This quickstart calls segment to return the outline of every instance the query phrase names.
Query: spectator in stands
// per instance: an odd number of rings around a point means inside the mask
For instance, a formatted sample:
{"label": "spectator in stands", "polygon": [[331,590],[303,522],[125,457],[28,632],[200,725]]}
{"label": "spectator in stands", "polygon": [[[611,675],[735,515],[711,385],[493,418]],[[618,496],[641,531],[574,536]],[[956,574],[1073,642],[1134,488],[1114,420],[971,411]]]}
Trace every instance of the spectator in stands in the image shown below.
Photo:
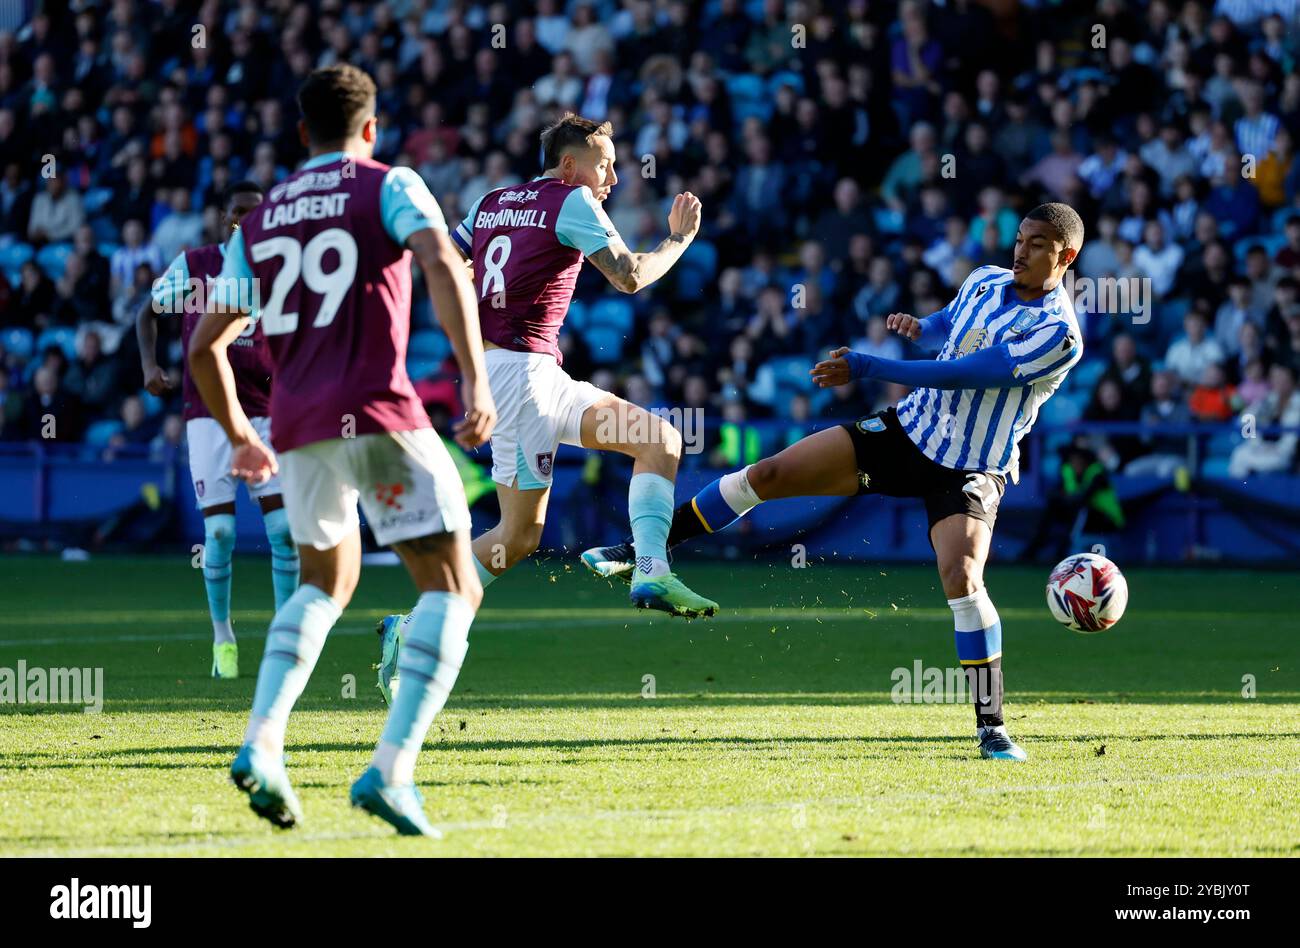
{"label": "spectator in stands", "polygon": [[1149,397],[1151,385],[1151,370],[1149,361],[1139,353],[1137,345],[1132,335],[1126,332],[1121,332],[1114,337],[1111,344],[1111,359],[1104,372],[1102,378],[1114,379],[1120,387],[1122,400],[1135,406],[1142,406]]}
{"label": "spectator in stands", "polygon": [[155,229],[151,243],[156,249],[160,260],[169,262],[182,250],[196,248],[203,244],[203,220],[201,214],[192,210],[189,190],[184,187],[176,187],[171,190],[168,200],[169,211]]}
{"label": "spectator in stands", "polygon": [[50,242],[56,243],[70,241],[85,219],[81,196],[77,191],[67,185],[65,174],[59,172],[56,164],[54,174],[45,179],[45,189],[36,195],[32,203],[27,230],[28,239],[35,244],[40,245]]}
{"label": "spectator in stands", "polygon": [[24,428],[28,438],[34,440],[53,440],[62,443],[76,443],[81,439],[85,426],[85,415],[81,404],[76,396],[63,390],[57,369],[52,364],[44,364],[33,374],[32,395],[27,401],[24,414]]}
{"label": "spectator in stands", "polygon": [[1165,366],[1176,373],[1185,385],[1193,386],[1200,383],[1208,366],[1221,363],[1225,360],[1225,354],[1221,346],[1207,331],[1207,320],[1205,314],[1194,308],[1184,316],[1184,334],[1170,345],[1165,358]]}
{"label": "spectator in stands", "polygon": [[103,460],[107,462],[111,461],[125,450],[137,449],[149,446],[158,432],[158,426],[147,417],[142,399],[136,395],[131,395],[122,400],[120,410],[122,427],[111,436],[103,453]]}
{"label": "spectator in stands", "polygon": [[55,285],[33,260],[28,260],[21,266],[19,287],[12,306],[8,310],[8,325],[23,326],[36,332],[49,325],[55,302]]}
{"label": "spectator in stands", "polygon": [[137,267],[143,264],[149,267],[152,273],[161,273],[165,263],[161,253],[155,244],[145,242],[146,231],[141,220],[129,220],[122,227],[122,245],[115,250],[110,259],[110,270],[113,296],[119,295],[123,287],[128,287],[132,285]]}
{"label": "spectator in stands", "polygon": [[1246,438],[1233,450],[1229,464],[1229,475],[1242,480],[1255,473],[1289,471],[1294,467],[1297,445],[1300,441],[1300,398],[1296,393],[1296,369],[1288,363],[1277,363],[1270,371],[1270,392],[1264,399],[1250,406],[1246,413],[1253,416],[1256,430],[1277,426],[1292,429],[1281,434],[1258,434]]}
{"label": "spectator in stands", "polygon": [[1300,309],[1300,283],[1289,277],[1284,277],[1278,281],[1274,289],[1272,305],[1268,308],[1264,321],[1265,346],[1280,356],[1291,348],[1291,319]]}
{"label": "spectator in stands", "polygon": [[1254,358],[1247,362],[1242,370],[1242,380],[1237,390],[1239,400],[1242,405],[1249,406],[1265,398],[1269,393],[1270,389],[1267,372],[1263,361],[1259,358]]}
{"label": "spectator in stands", "polygon": [[[1117,378],[1104,376],[1099,381],[1091,398],[1082,415],[1084,421],[1107,423],[1132,423],[1138,420],[1140,413],[1140,402],[1130,401],[1124,397],[1124,390]],[[1105,433],[1094,439],[1093,446],[1108,469],[1117,470],[1142,452],[1137,435],[1121,433]]]}
{"label": "spectator in stands", "polygon": [[1152,281],[1152,287],[1157,299],[1162,299],[1168,295],[1173,287],[1175,277],[1184,260],[1184,253],[1181,247],[1167,241],[1164,226],[1159,220],[1151,220],[1146,223],[1144,230],[1144,242],[1134,250],[1133,259],[1136,266],[1147,274]]}
{"label": "spectator in stands", "polygon": [[1285,244],[1278,250],[1275,259],[1277,266],[1285,270],[1291,270],[1300,266],[1300,214],[1295,214],[1287,217],[1284,227]]}
{"label": "spectator in stands", "polygon": [[[1163,371],[1153,374],[1151,381],[1151,398],[1141,410],[1140,420],[1144,427],[1155,430],[1170,426],[1187,425],[1191,420],[1191,414],[1185,400],[1178,396],[1179,379],[1175,373]],[[1142,442],[1144,453],[1130,462],[1124,470],[1125,475],[1169,477],[1179,468],[1187,464],[1187,437],[1180,435],[1144,436]]]}
{"label": "spectator in stands", "polygon": [[1245,324],[1262,325],[1264,316],[1251,307],[1251,282],[1244,276],[1233,276],[1228,283],[1228,299],[1219,307],[1214,319],[1214,337],[1227,355],[1234,356],[1238,354],[1242,329]]}
{"label": "spectator in stands", "polygon": [[1086,240],[1075,267],[1079,275],[1094,281],[1114,274],[1119,262],[1116,246],[1118,219],[1112,214],[1104,213],[1099,216],[1097,223],[1097,233]]}
{"label": "spectator in stands", "polygon": [[93,329],[81,332],[77,358],[70,364],[64,379],[64,387],[69,394],[76,396],[91,415],[104,415],[121,395],[121,376],[120,363],[104,354],[100,334]]}
{"label": "spectator in stands", "polygon": [[1239,410],[1241,406],[1234,387],[1228,381],[1226,373],[1221,364],[1213,363],[1205,367],[1200,382],[1192,390],[1189,396],[1188,406],[1194,421],[1214,423],[1227,421]]}
{"label": "spectator in stands", "polygon": [[[17,162],[11,161],[4,166],[3,175],[0,179],[0,232],[19,234],[26,234],[33,200],[31,184],[24,178],[22,166]],[[0,110],[0,115],[6,114]]]}

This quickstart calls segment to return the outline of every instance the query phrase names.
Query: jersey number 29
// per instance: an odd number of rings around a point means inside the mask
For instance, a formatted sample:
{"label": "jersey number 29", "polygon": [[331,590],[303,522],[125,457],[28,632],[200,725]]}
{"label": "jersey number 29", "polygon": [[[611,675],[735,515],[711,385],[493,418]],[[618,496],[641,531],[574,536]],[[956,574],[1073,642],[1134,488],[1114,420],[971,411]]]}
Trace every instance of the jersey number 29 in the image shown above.
{"label": "jersey number 29", "polygon": [[[317,328],[329,325],[333,320],[344,297],[354,282],[357,264],[357,245],[352,234],[342,228],[332,228],[320,232],[303,245],[293,238],[285,236],[269,238],[251,246],[249,255],[256,264],[278,256],[283,258],[283,264],[273,280],[270,298],[261,309],[261,322],[266,336],[290,333],[297,329],[299,313],[284,311],[284,305],[290,291],[300,277],[305,288],[323,297],[312,325]],[[331,249],[338,254],[337,266],[328,273],[321,268],[324,256]]]}

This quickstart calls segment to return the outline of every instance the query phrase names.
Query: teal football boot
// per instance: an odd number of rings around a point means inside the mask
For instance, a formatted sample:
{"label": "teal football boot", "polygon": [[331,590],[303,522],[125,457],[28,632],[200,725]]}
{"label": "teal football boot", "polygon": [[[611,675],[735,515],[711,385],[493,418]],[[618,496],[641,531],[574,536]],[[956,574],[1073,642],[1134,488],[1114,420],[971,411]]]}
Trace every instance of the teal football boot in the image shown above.
{"label": "teal football boot", "polygon": [[979,728],[980,751],[981,757],[986,759],[1003,760],[1022,762],[1028,758],[1026,752],[1009,738],[1005,725],[994,727],[983,727]]}
{"label": "teal football boot", "polygon": [[384,784],[379,770],[372,766],[352,785],[350,793],[351,804],[389,823],[402,835],[419,835],[437,839],[442,839],[442,833],[429,822],[424,812],[422,795],[413,783],[405,786],[389,786]]}
{"label": "teal football boot", "polygon": [[377,624],[376,631],[380,638],[380,662],[374,666],[378,673],[377,686],[386,705],[391,707],[394,694],[399,684],[397,667],[401,641],[401,625],[408,616],[404,614],[393,614],[383,617]]}
{"label": "teal football boot", "polygon": [[282,760],[275,760],[251,744],[242,746],[231,766],[231,779],[240,790],[248,795],[250,808],[258,815],[282,829],[293,828],[302,818],[301,806],[291,786]]}
{"label": "teal football boot", "polygon": [[718,604],[693,592],[672,573],[649,579],[639,570],[635,570],[631,582],[630,599],[636,607],[660,610],[677,617],[692,618],[714,616],[718,611]]}

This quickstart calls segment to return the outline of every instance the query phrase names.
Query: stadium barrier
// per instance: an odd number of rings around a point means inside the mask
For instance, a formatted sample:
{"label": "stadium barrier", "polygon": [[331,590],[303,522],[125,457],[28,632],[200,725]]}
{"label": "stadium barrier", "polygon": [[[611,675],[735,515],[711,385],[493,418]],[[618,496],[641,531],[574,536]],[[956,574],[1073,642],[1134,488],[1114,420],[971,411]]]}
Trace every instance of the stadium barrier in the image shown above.
{"label": "stadium barrier", "polygon": [[[1077,436],[1179,439],[1185,445],[1183,471],[1167,476],[1110,475],[1128,521],[1122,530],[1096,537],[1074,532],[1075,547],[1103,544],[1111,555],[1131,562],[1174,563],[1196,558],[1240,563],[1293,564],[1300,556],[1300,476],[1293,473],[1253,474],[1244,482],[1226,476],[1226,455],[1243,436],[1236,424],[1150,427],[1135,423],[1081,423],[1036,427],[1024,443],[1020,484],[1009,487],[1000,509],[993,557],[1016,558],[1034,531],[1059,472],[1057,450]],[[102,541],[148,550],[189,549],[203,537],[184,450],[115,449],[110,461],[86,446],[34,443],[0,444],[0,540],[10,550],[89,545]],[[783,500],[761,505],[725,535],[695,544],[694,555],[804,558],[811,564],[822,560],[925,561],[931,558],[923,503],[908,499],[863,497]],[[626,486],[631,462],[605,453],[594,464],[589,453],[567,448],[559,454],[543,547],[558,551],[613,541],[626,535]],[[677,498],[685,499],[732,465],[703,452],[684,457],[678,481]],[[241,492],[236,506],[240,552],[265,552],[267,543],[257,507]],[[764,420],[743,426],[756,433],[749,450],[768,453],[813,427]],[[489,496],[486,507],[475,507],[475,530],[491,527],[496,515]],[[706,443],[720,445],[728,441],[713,424]],[[1268,438],[1284,433],[1283,429],[1260,427],[1253,435]]]}

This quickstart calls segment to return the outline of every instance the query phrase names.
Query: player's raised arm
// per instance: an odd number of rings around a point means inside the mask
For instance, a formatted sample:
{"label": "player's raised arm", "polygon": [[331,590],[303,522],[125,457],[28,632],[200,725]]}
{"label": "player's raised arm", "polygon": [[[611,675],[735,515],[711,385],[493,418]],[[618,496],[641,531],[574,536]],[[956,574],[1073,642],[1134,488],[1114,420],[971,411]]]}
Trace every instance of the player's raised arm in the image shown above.
{"label": "player's raised arm", "polygon": [[1056,321],[1020,338],[950,360],[934,361],[895,360],[854,352],[846,348],[835,349],[828,360],[818,363],[809,373],[820,388],[842,385],[853,379],[865,378],[939,389],[978,389],[1023,387],[1066,371],[1078,360],[1082,351],[1080,342],[1067,324]]}
{"label": "player's raised arm", "polygon": [[669,214],[670,235],[652,251],[642,253],[632,252],[616,234],[611,237],[607,246],[589,255],[588,259],[601,271],[615,288],[625,293],[635,293],[658,280],[676,263],[698,232],[701,220],[701,201],[689,191],[676,196]]}
{"label": "player's raised arm", "polygon": [[488,385],[478,313],[469,277],[451,239],[441,230],[426,228],[410,234],[406,245],[412,250],[423,272],[437,318],[449,339],[462,374],[463,398],[466,410],[465,418],[455,427],[455,440],[464,447],[472,449],[484,443],[490,436],[496,421],[496,410]]}

